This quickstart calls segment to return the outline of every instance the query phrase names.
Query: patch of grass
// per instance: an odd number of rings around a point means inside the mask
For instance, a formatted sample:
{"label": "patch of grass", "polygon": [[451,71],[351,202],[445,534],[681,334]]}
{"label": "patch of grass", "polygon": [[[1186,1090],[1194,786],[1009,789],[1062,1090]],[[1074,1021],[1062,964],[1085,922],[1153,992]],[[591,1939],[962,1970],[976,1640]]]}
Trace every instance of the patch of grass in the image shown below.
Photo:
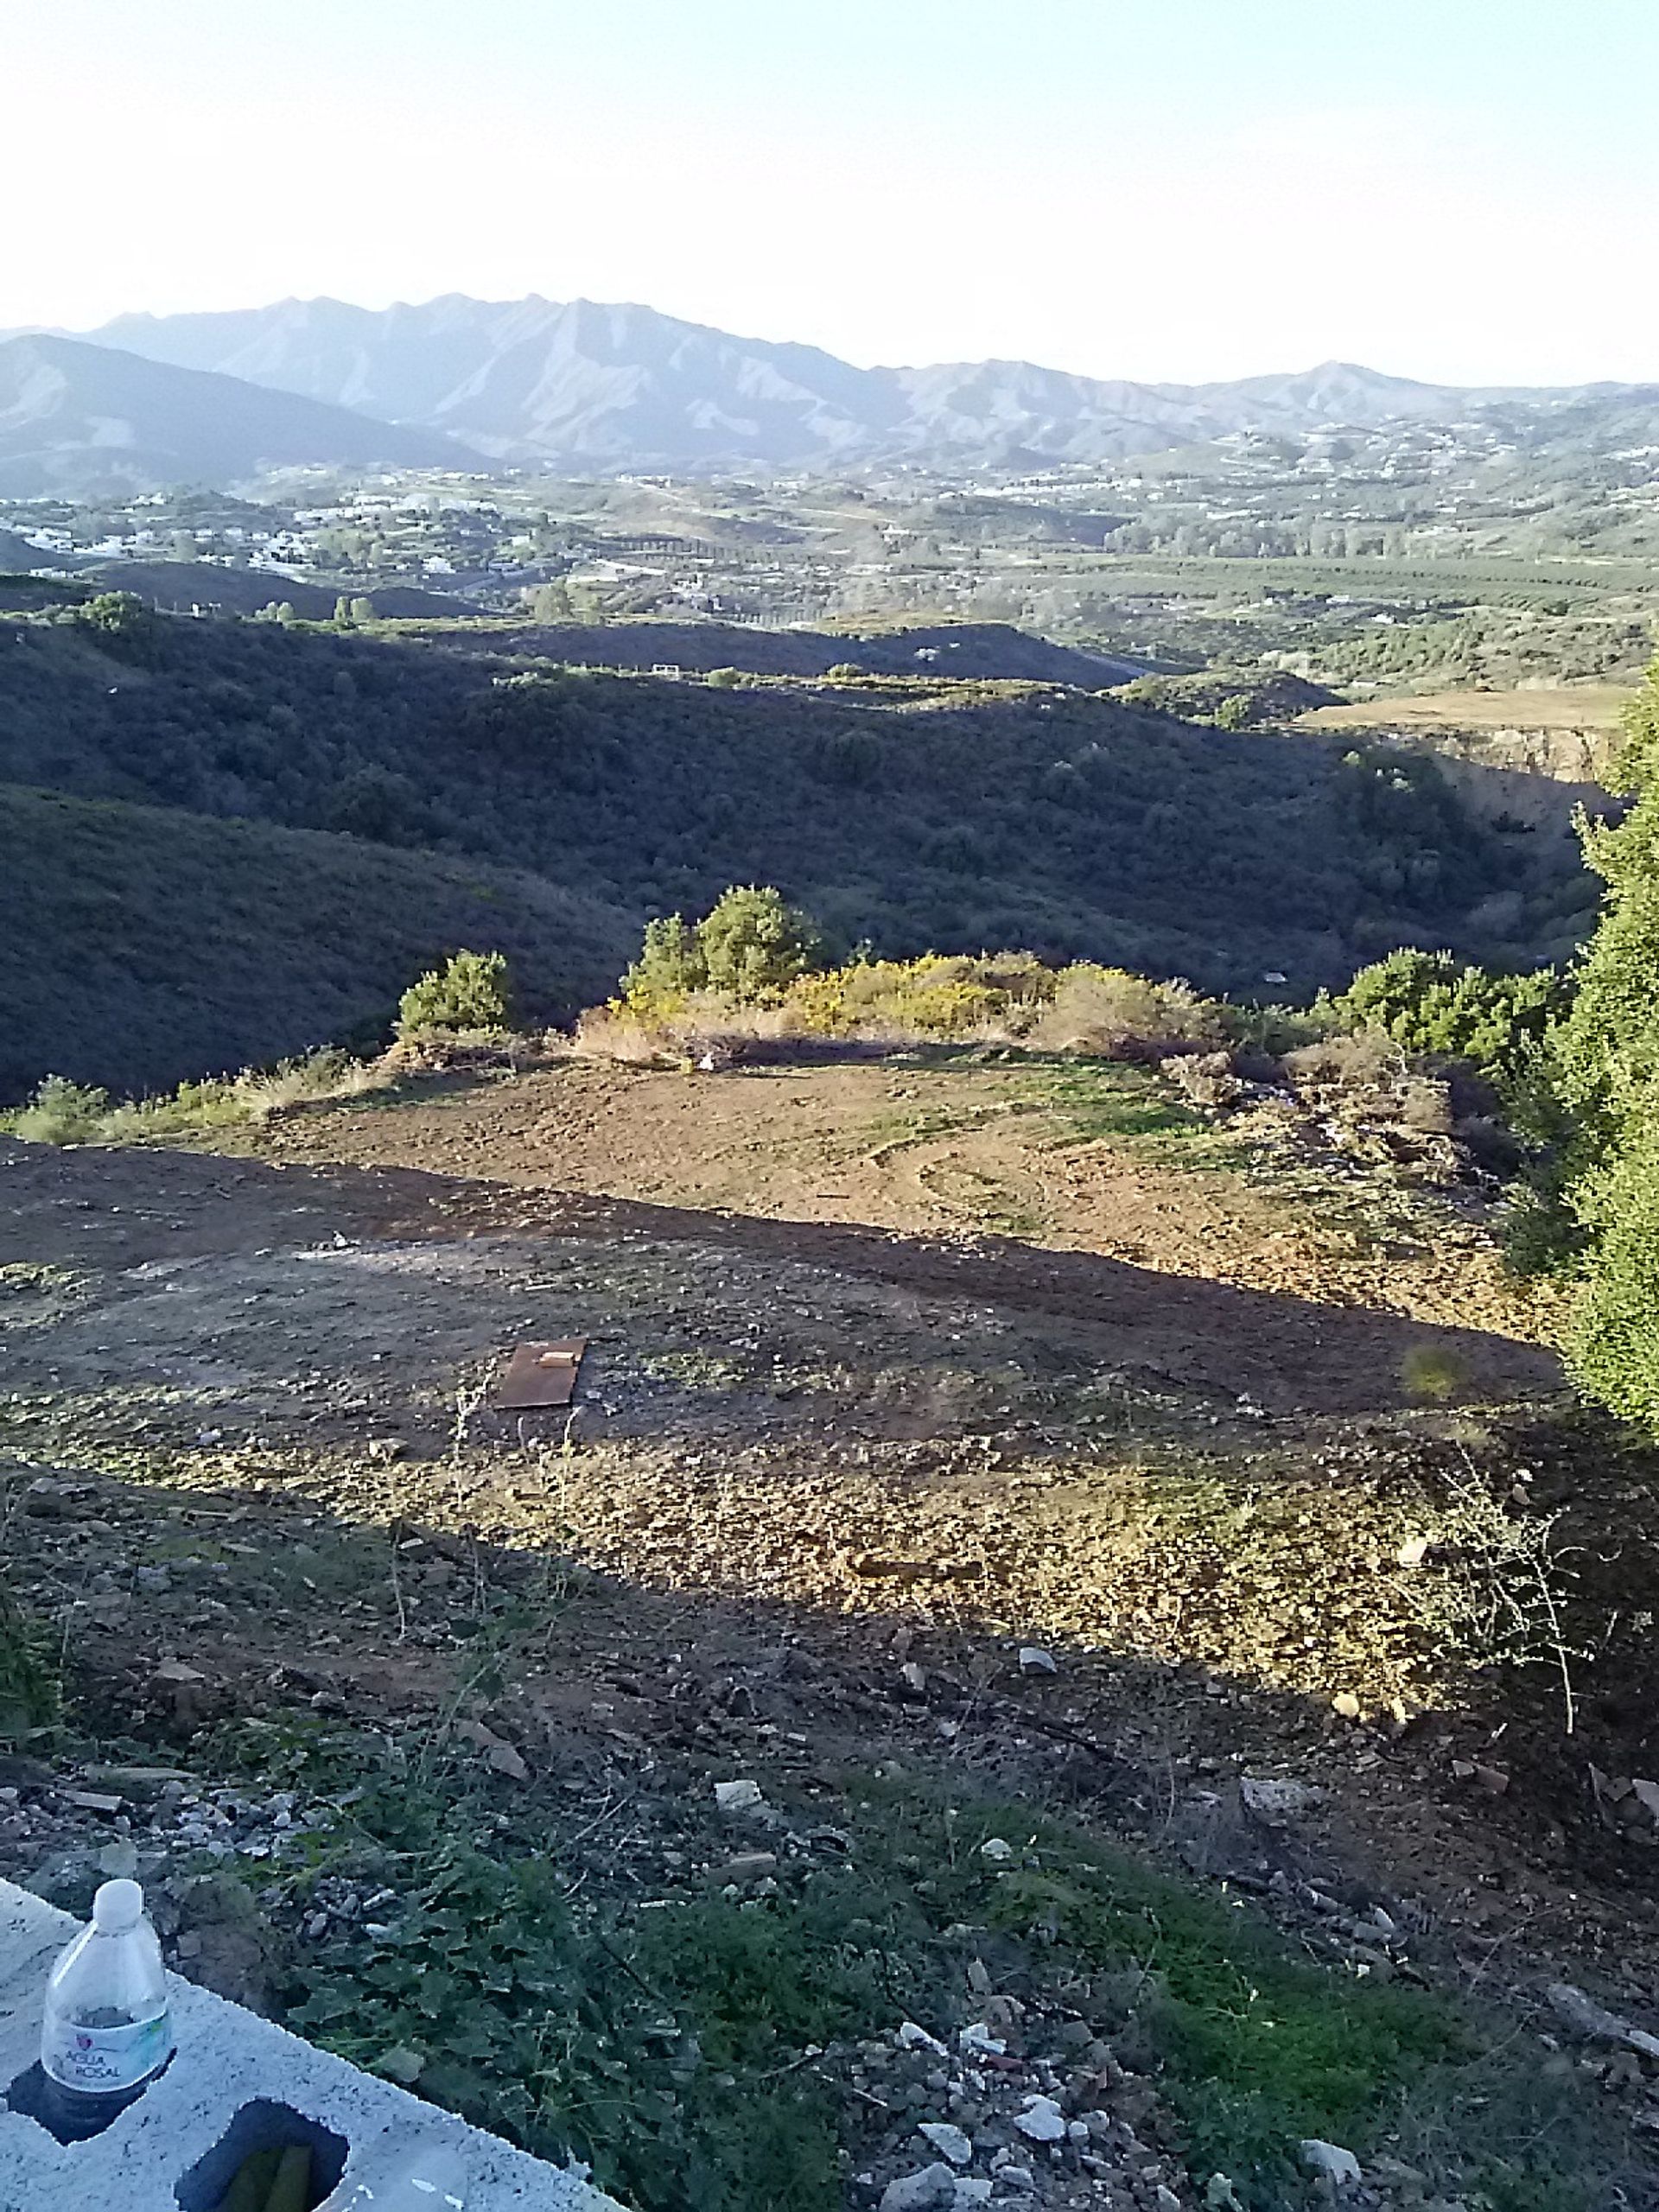
{"label": "patch of grass", "polygon": [[693,1390],[723,1393],[740,1389],[750,1379],[747,1369],[740,1363],[726,1356],[696,1349],[671,1350],[643,1357],[639,1363],[646,1374]]}
{"label": "patch of grass", "polygon": [[0,1133],[52,1144],[167,1142],[258,1123],[296,1104],[358,1096],[394,1080],[383,1063],[361,1061],[328,1047],[264,1070],[247,1070],[236,1076],[183,1082],[170,1094],[117,1103],[103,1090],[76,1084],[60,1075],[45,1077],[26,1106],[0,1116]]}
{"label": "patch of grass", "polygon": [[[376,1934],[300,1957],[285,1986],[285,2018],[317,2041],[543,2153],[589,2158],[600,2183],[645,2212],[834,2212],[842,2202],[839,2072],[860,2040],[917,2018],[942,2033],[976,2014],[969,1967],[993,1958],[999,1986],[1020,1992],[1035,2040],[1079,2017],[1106,2037],[1128,2031],[1145,2048],[1197,2185],[1224,2171],[1252,2212],[1308,2202],[1295,2145],[1315,2133],[1370,2155],[1431,2114],[1434,2145],[1419,2154],[1437,2181],[1494,2184],[1482,2201],[1509,2212],[1576,2212],[1602,2200],[1605,2145],[1579,2145],[1575,2176],[1549,2149],[1553,2123],[1495,2143],[1485,2126],[1484,2036],[1443,1999],[1313,1965],[1232,1897],[1157,1875],[1125,1853],[1020,1804],[957,1804],[913,1782],[857,1783],[834,1809],[845,1853],[814,1851],[804,1833],[825,1814],[819,1798],[773,1844],[780,1858],[776,1893],[741,1897],[683,1872],[608,1895],[556,1843],[544,1805],[427,1758],[392,1774],[384,1747],[320,1732],[283,1748],[263,1726],[243,1732],[264,1783],[284,1767],[315,1789],[325,1778],[345,1809],[318,1868],[287,1877],[294,1919],[318,1874],[395,1888]],[[684,1859],[718,1858],[732,1840],[699,1815],[702,1796],[664,1783],[664,1799]],[[979,1849],[993,1835],[1013,1846],[1001,1866]]]}
{"label": "patch of grass", "polygon": [[1103,1142],[1117,1145],[1156,1165],[1223,1170],[1240,1164],[1239,1151],[1217,1133],[1211,1119],[1173,1096],[1166,1084],[1149,1071],[1102,1060],[1074,1059],[1039,1064],[1031,1072],[1029,1095],[1056,1115],[1063,1127],[1062,1144]]}
{"label": "patch of grass", "polygon": [[60,1681],[52,1639],[48,1631],[27,1614],[0,1580],[0,1745],[16,1742],[56,1719],[60,1706]]}

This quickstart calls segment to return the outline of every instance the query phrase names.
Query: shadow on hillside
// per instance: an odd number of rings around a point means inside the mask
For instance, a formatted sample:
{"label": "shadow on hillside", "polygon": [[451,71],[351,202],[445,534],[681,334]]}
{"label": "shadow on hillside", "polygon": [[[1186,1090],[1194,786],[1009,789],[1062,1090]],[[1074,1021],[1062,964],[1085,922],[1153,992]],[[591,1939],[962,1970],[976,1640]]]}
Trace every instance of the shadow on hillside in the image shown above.
{"label": "shadow on hillside", "polygon": [[[1197,1649],[1176,1661],[1038,1632],[1053,1672],[1022,1666],[1020,1622],[985,1621],[953,1595],[919,1589],[855,1612],[737,1589],[670,1588],[572,1564],[553,1499],[543,1538],[494,1526],[487,1475],[440,1525],[415,1510],[386,1524],[258,1486],[188,1490],[79,1474],[46,1524],[25,1517],[11,1552],[41,1605],[68,1605],[74,1691],[89,1726],[161,1748],[226,1720],[276,1721],[269,1751],[280,1763],[296,1744],[292,1721],[357,1730],[387,1780],[413,1758],[431,1778],[435,1751],[517,1813],[547,1793],[551,1848],[568,1823],[561,1793],[584,1808],[572,1857],[605,1885],[664,1881],[612,1847],[646,1843],[645,1859],[686,1829],[715,1834],[710,1777],[759,1777],[771,1802],[808,1806],[881,1770],[986,1799],[1020,1796],[1147,1834],[1192,1870],[1261,1894],[1281,1867],[1357,1903],[1453,1895],[1425,1872],[1425,1837],[1505,1883],[1532,1853],[1559,1862],[1565,1828],[1578,1871],[1622,1890],[1631,1867],[1581,1785],[1584,1752],[1613,1760],[1651,1745],[1650,1703],[1611,1724],[1592,1710],[1583,1743],[1567,1745],[1545,1703],[1503,1677],[1489,1683],[1477,1712],[1433,1714],[1440,1744],[1430,1775],[1417,1729],[1400,1746],[1412,1796],[1362,1789],[1325,1836],[1317,1823],[1252,1818],[1227,1776],[1286,1764],[1325,1770],[1370,1744],[1373,1767],[1395,1735],[1377,1713],[1357,1728],[1334,1712],[1329,1698],[1230,1675]],[[1512,1800],[1460,1806],[1435,1786],[1454,1739],[1478,1752],[1500,1719]],[[125,1612],[85,1603],[83,1531],[119,1549]],[[480,1711],[529,1770],[509,1781],[452,1723]],[[132,1573],[149,1559],[171,1562],[172,1588],[142,1590]],[[51,1571],[49,1547],[67,1540],[74,1566],[66,1580]],[[767,1838],[737,1821],[724,1825],[728,1848]]]}
{"label": "shadow on hillside", "polygon": [[[1485,1331],[1432,1325],[1367,1308],[1338,1306],[1144,1268],[1099,1255],[1045,1249],[990,1236],[963,1243],[919,1238],[860,1225],[770,1220],[442,1175],[407,1167],[303,1166],[183,1152],[92,1147],[62,1150],[0,1140],[0,1262],[129,1268],[149,1261],[325,1244],[336,1237],[435,1240],[484,1237],[697,1247],[760,1271],[793,1264],[889,1287],[911,1312],[944,1304],[957,1332],[972,1331],[976,1311],[1062,1349],[1073,1373],[1110,1372],[1230,1409],[1245,1398],[1270,1414],[1379,1414],[1421,1403],[1425,1379],[1437,1400],[1491,1402],[1539,1396],[1560,1387],[1560,1364],[1548,1351]],[[715,1351],[721,1316],[716,1301],[705,1325]],[[349,1367],[359,1347],[344,1339],[337,1355]]]}

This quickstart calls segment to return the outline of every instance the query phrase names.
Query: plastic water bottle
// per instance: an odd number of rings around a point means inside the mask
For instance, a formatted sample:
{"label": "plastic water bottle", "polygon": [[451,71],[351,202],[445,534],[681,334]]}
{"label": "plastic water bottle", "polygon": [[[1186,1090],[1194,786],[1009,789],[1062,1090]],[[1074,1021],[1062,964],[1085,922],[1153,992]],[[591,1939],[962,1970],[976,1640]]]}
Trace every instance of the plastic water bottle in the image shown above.
{"label": "plastic water bottle", "polygon": [[134,1880],[118,1879],[105,1883],[95,1894],[92,1923],[62,1951],[48,1981],[41,2044],[41,2063],[53,2132],[65,2141],[83,2139],[99,2132],[138,2096],[167,2062],[173,2047],[165,1974],[156,1931],[144,1913],[142,1889]]}

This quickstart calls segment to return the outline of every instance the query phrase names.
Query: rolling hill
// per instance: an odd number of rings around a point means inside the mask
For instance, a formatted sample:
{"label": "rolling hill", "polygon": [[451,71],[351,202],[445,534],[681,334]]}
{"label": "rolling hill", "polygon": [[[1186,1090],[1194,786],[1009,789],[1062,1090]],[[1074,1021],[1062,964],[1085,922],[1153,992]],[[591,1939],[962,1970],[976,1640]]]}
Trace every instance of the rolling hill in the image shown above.
{"label": "rolling hill", "polygon": [[[625,673],[574,674],[518,633],[370,634],[159,616],[133,636],[110,636],[62,610],[0,621],[0,784],[143,810],[143,836],[126,851],[108,816],[20,804],[0,866],[16,893],[8,1053],[13,1083],[55,1067],[124,1087],[176,1069],[293,1051],[387,1005],[417,966],[456,941],[522,953],[532,1004],[547,1009],[606,991],[647,915],[705,909],[730,882],[775,882],[849,946],[867,938],[882,954],[1019,945],[1051,958],[1087,957],[1251,993],[1272,970],[1304,995],[1406,941],[1442,944],[1516,966],[1571,951],[1595,896],[1567,827],[1510,828],[1459,796],[1431,760],[1294,733],[1221,731],[1083,691],[1025,702],[962,684],[945,705],[885,708],[855,693],[709,688]],[[532,878],[570,928],[536,925]],[[277,833],[326,833],[321,843],[284,843]],[[77,1067],[51,1040],[75,1039]]]}
{"label": "rolling hill", "polygon": [[609,988],[638,932],[632,915],[538,877],[427,852],[396,851],[355,838],[0,785],[0,866],[9,889],[8,958],[0,966],[0,1102],[16,1101],[48,1071],[134,1092],[169,1088],[184,1078],[257,1065],[387,1023],[408,982],[457,945],[486,944],[510,953],[531,1019],[563,1019]]}
{"label": "rolling hill", "polygon": [[0,494],[10,497],[126,493],[180,483],[230,484],[275,466],[319,463],[346,467],[454,467],[472,465],[472,457],[432,430],[374,421],[356,411],[209,371],[158,361],[108,346],[41,334],[0,341]]}

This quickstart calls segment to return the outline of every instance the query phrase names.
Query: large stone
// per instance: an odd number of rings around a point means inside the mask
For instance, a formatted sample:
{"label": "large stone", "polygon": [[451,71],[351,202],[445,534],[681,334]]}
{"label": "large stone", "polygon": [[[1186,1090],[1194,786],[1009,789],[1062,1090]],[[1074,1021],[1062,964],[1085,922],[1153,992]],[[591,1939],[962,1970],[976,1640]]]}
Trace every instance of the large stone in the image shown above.
{"label": "large stone", "polygon": [[1014,2116],[1014,2126],[1032,2141],[1046,2144],[1062,2141],[1067,2137],[1068,2125],[1063,2110],[1053,2099],[1041,2095],[1034,2095],[1029,2099],[1026,2111]]}
{"label": "large stone", "polygon": [[1303,2163],[1313,2171],[1327,2177],[1338,2188],[1360,2181],[1361,2169],[1358,2160],[1351,2152],[1319,2139],[1308,2139],[1301,2141],[1300,2150]]}
{"label": "large stone", "polygon": [[1240,1782],[1240,1796],[1246,1811],[1268,1826],[1281,1826],[1308,1813],[1320,1803],[1323,1794],[1317,1787],[1297,1780],[1246,1777]]}

